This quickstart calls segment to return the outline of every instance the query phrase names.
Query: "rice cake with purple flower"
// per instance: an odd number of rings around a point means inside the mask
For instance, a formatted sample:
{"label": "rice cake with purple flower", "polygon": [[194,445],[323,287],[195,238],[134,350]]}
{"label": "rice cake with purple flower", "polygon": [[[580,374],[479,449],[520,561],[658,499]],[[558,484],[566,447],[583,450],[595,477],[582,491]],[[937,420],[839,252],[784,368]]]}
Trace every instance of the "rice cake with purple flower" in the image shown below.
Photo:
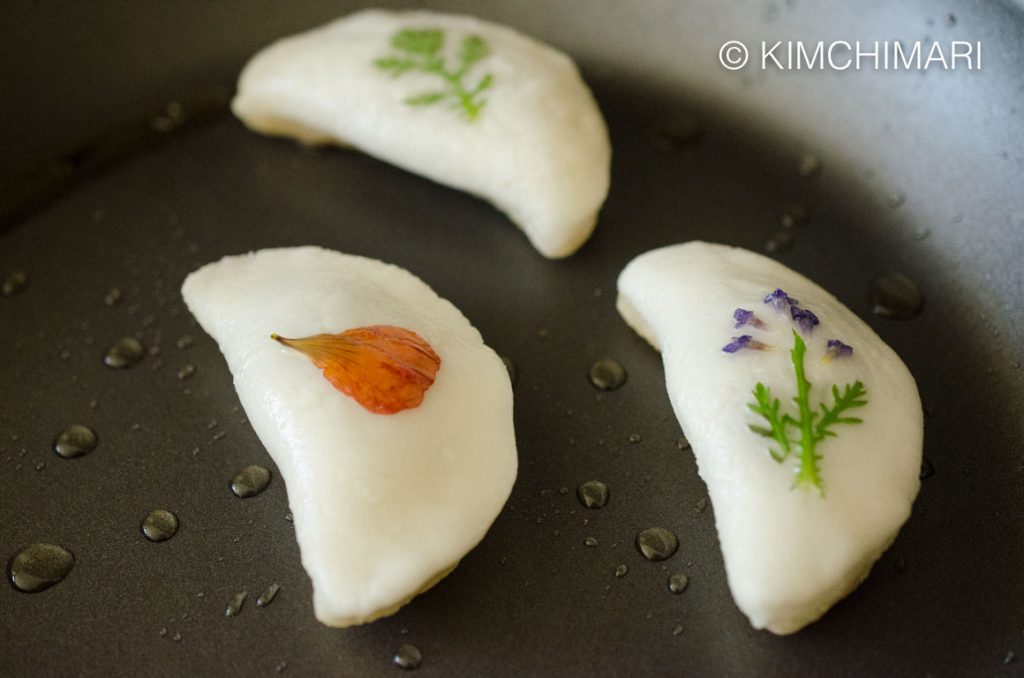
{"label": "rice cake with purple flower", "polygon": [[923,438],[922,408],[914,379],[899,357],[859,318],[823,288],[776,261],[742,249],[694,241],[651,251],[631,261],[620,275],[618,307],[625,321],[662,353],[671,403],[694,453],[714,507],[716,523],[732,596],[753,626],[781,634],[793,633],[816,620],[860,583],[906,522],[918,491]]}

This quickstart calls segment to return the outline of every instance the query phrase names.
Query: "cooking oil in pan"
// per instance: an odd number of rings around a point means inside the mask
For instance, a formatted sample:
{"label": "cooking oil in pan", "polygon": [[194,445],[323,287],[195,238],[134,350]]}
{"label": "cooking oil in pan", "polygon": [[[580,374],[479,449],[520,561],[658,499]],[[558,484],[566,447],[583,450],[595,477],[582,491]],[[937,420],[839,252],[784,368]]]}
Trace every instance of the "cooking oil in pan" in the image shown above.
{"label": "cooking oil in pan", "polygon": [[231,482],[231,489],[234,494],[240,498],[249,498],[257,495],[264,491],[269,484],[271,479],[271,473],[267,468],[257,465],[250,465],[238,473]]}
{"label": "cooking oil in pan", "polygon": [[666,528],[656,527],[643,530],[635,538],[636,547],[647,560],[656,562],[668,559],[677,551],[679,544],[678,537]]}
{"label": "cooking oil in pan", "polygon": [[670,575],[668,582],[668,588],[671,593],[676,594],[680,594],[687,589],[689,582],[689,577],[684,573],[681,572]]}
{"label": "cooking oil in pan", "polygon": [[241,591],[234,594],[230,600],[225,610],[225,617],[235,617],[239,615],[243,607],[248,594],[247,591]]}
{"label": "cooking oil in pan", "polygon": [[422,664],[422,653],[416,646],[409,644],[403,644],[398,650],[393,657],[392,662],[397,667],[407,670],[415,670]]}
{"label": "cooking oil in pan", "polygon": [[577,496],[582,504],[588,508],[594,509],[603,508],[607,503],[609,496],[609,491],[608,487],[604,482],[596,480],[592,480],[582,483],[577,489]]}
{"label": "cooking oil in pan", "polygon": [[73,569],[75,559],[71,552],[58,545],[46,543],[37,543],[26,547],[11,559],[8,570],[10,579],[15,588],[23,592],[32,593],[40,592],[62,581]]}
{"label": "cooking oil in pan", "polygon": [[5,278],[0,288],[0,293],[6,297],[12,297],[24,290],[28,283],[28,277],[23,271],[16,271]]}
{"label": "cooking oil in pan", "polygon": [[901,273],[893,273],[876,278],[871,284],[871,297],[872,309],[875,314],[885,318],[905,320],[915,317],[922,309],[924,302],[923,296],[916,282],[909,277]]}
{"label": "cooking oil in pan", "polygon": [[616,361],[609,359],[604,359],[596,362],[590,369],[588,376],[591,383],[595,388],[604,391],[608,391],[615,390],[623,386],[627,380],[627,374],[625,369]]}
{"label": "cooking oil in pan", "polygon": [[270,605],[273,601],[281,588],[279,584],[273,583],[261,593],[257,600],[257,606],[261,608]]}
{"label": "cooking oil in pan", "polygon": [[128,369],[142,360],[144,353],[143,347],[138,340],[132,337],[126,337],[120,340],[109,349],[104,358],[104,364],[115,369]]}
{"label": "cooking oil in pan", "polygon": [[97,434],[91,429],[81,424],[74,424],[63,430],[54,441],[53,449],[58,456],[69,459],[82,456],[94,450],[98,444]]}
{"label": "cooking oil in pan", "polygon": [[142,522],[141,529],[145,537],[152,542],[162,542],[171,538],[177,533],[180,524],[179,520],[175,514],[169,511],[162,509],[158,509],[151,512]]}
{"label": "cooking oil in pan", "polygon": [[112,287],[103,297],[104,304],[109,307],[115,307],[119,305],[123,299],[123,293],[118,287]]}

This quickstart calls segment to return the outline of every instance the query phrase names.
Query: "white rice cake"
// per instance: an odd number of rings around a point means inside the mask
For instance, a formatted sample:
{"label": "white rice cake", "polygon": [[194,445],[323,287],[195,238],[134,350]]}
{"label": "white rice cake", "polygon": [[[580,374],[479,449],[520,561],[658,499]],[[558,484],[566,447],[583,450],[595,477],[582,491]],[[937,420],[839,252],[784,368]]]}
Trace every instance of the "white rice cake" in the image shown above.
{"label": "white rice cake", "polygon": [[[908,518],[919,487],[923,433],[922,410],[914,379],[896,354],[860,319],[820,286],[771,259],[738,248],[693,242],[650,251],[631,261],[618,278],[618,308],[629,325],[662,352],[670,401],[694,452],[712,502],[729,584],[735,601],[754,627],[787,635],[816,620],[862,581]],[[766,451],[777,443],[751,430],[750,425],[766,426],[766,420],[749,409],[756,383],[764,383],[780,402],[780,411],[799,419],[793,355],[795,323],[791,312],[775,310],[764,298],[778,288],[799,301],[799,309],[811,309],[821,323],[802,336],[806,343],[805,372],[812,412],[834,404],[830,386],[863,382],[867,404],[847,411],[863,422],[839,424],[813,448],[820,457],[820,488],[797,481],[802,445],[794,441],[791,455],[780,463]],[[854,351],[825,363],[830,339],[839,339]],[[736,326],[733,314],[738,308],[753,312],[763,326]],[[737,347],[743,334],[776,350]],[[788,435],[800,442],[800,427],[790,426]]]}
{"label": "white rice cake", "polygon": [[[313,582],[315,614],[320,621],[333,627],[360,624],[391,613],[444,576],[481,540],[506,501],[516,476],[517,462],[510,381],[504,364],[457,308],[405,269],[374,260],[311,247],[264,250],[223,259],[189,274],[181,290],[187,306],[223,351],[249,421],[276,463],[286,485],[303,564]],[[271,333],[300,337],[374,325],[393,325],[417,332],[441,357],[441,367],[419,406],[392,414],[375,414],[335,388],[304,354],[271,340]]]}
{"label": "white rice cake", "polygon": [[422,11],[400,12],[365,10],[271,45],[253,57],[243,71],[232,107],[236,115],[256,132],[294,137],[305,142],[350,145],[383,160],[446,185],[480,196],[507,214],[545,257],[558,258],[572,254],[590,237],[609,186],[610,148],[606,126],[592,95],[569,56],[511,29],[471,17]]}

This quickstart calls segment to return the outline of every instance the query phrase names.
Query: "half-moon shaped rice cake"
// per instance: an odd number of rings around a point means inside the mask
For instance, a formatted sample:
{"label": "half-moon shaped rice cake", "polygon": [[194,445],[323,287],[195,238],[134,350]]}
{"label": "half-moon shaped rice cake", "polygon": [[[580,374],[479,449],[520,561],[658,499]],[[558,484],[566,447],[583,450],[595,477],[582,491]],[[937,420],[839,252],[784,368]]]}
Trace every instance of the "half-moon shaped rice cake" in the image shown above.
{"label": "half-moon shaped rice cake", "polygon": [[625,321],[662,353],[670,401],[695,455],[710,496],[730,586],[735,601],[754,627],[786,635],[816,620],[862,581],[908,518],[919,487],[923,432],[922,410],[914,379],[897,355],[868,326],[826,290],[772,259],[737,248],[692,241],[647,252],[630,261],[618,279],[618,307]]}
{"label": "half-moon shaped rice cake", "polygon": [[558,258],[573,254],[590,236],[609,187],[610,149],[605,123],[591,93],[569,56],[509,28],[467,16],[418,11],[399,13],[368,9],[270,45],[253,57],[242,73],[232,107],[237,116],[257,132],[295,137],[305,142],[350,145],[387,162],[490,201],[516,223],[544,256]]}
{"label": "half-moon shaped rice cake", "polygon": [[[510,381],[503,363],[459,310],[406,270],[379,261],[312,247],[297,247],[226,257],[189,275],[181,290],[187,305],[224,354],[249,421],[273,458],[285,482],[303,563],[313,583],[315,616],[332,627],[363,623],[391,613],[447,574],[484,536],[509,495],[517,470]],[[401,387],[420,383],[418,401],[394,390],[395,378]],[[338,348],[334,354],[313,354],[322,346]],[[271,334],[302,339],[275,341]],[[339,332],[344,343],[330,344]],[[365,388],[379,386],[369,397]]]}

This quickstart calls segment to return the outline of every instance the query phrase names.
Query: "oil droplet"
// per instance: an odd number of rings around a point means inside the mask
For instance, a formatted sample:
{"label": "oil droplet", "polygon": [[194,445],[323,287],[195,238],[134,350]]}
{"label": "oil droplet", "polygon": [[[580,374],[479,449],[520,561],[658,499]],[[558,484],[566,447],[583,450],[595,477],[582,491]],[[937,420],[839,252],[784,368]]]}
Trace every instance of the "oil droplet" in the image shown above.
{"label": "oil droplet", "polygon": [[517,382],[518,376],[516,367],[509,357],[502,355],[501,359],[509,375],[510,381],[514,387]]}
{"label": "oil droplet", "polygon": [[4,297],[12,297],[24,290],[28,283],[28,276],[22,271],[16,271],[5,278],[0,289]]}
{"label": "oil droplet", "polygon": [[616,361],[609,359],[602,359],[593,364],[589,372],[589,379],[592,385],[599,390],[608,391],[615,390],[623,386],[627,380],[627,374],[624,368]]}
{"label": "oil droplet", "polygon": [[821,163],[818,157],[812,154],[805,154],[800,157],[797,168],[798,172],[801,177],[809,178],[817,174],[821,169]]}
{"label": "oil droplet", "polygon": [[688,576],[684,573],[675,573],[669,577],[668,583],[668,587],[671,593],[676,594],[681,594],[688,586],[689,581]]}
{"label": "oil droplet", "polygon": [[249,498],[257,495],[264,491],[269,484],[271,479],[271,473],[267,468],[257,465],[250,465],[238,473],[231,482],[231,489],[234,494],[240,498]]}
{"label": "oil droplet", "polygon": [[281,588],[279,584],[272,584],[260,594],[257,600],[257,606],[262,608],[271,604]]}
{"label": "oil droplet", "polygon": [[230,600],[225,610],[225,617],[235,617],[239,615],[244,605],[247,595],[247,591],[241,591],[234,594]]}
{"label": "oil droplet", "polygon": [[176,515],[169,511],[162,509],[158,509],[151,512],[143,521],[141,525],[141,529],[145,537],[152,542],[163,542],[173,537],[179,529],[179,521]]}
{"label": "oil droplet", "polygon": [[625,576],[628,572],[628,566],[624,564],[621,564],[615,568],[614,573],[615,578],[621,578]]}
{"label": "oil droplet", "polygon": [[53,449],[58,456],[69,459],[82,456],[94,450],[98,444],[98,438],[93,430],[83,425],[76,424],[68,427],[61,432],[54,441]]}
{"label": "oil droplet", "polygon": [[184,380],[189,378],[195,374],[196,368],[191,364],[187,364],[179,370],[177,375],[179,380]]}
{"label": "oil droplet", "polygon": [[166,637],[168,633],[168,631],[166,627],[161,627],[158,632],[159,636],[162,637]]}
{"label": "oil droplet", "polygon": [[1011,650],[1006,653],[1003,660],[1004,665],[1008,665],[1014,663],[1016,660],[1016,653]]}
{"label": "oil droplet", "polygon": [[783,212],[780,218],[780,225],[785,229],[792,229],[805,226],[809,218],[809,214],[806,208],[800,205],[792,205]]}
{"label": "oil droplet", "polygon": [[642,442],[643,438],[641,434],[637,433],[631,433],[628,438],[629,442],[634,444]]}
{"label": "oil droplet", "polygon": [[764,250],[767,253],[779,253],[787,251],[791,249],[795,243],[795,236],[792,230],[781,230],[776,232],[765,241]]}
{"label": "oil droplet", "polygon": [[672,635],[677,637],[683,634],[683,628],[681,625],[677,625],[673,628],[672,633]]}
{"label": "oil droplet", "polygon": [[924,480],[930,478],[935,474],[935,470],[931,461],[926,457],[922,457],[922,461],[919,479]]}
{"label": "oil droplet", "polygon": [[593,480],[582,483],[577,489],[577,496],[580,502],[587,508],[596,509],[602,508],[606,505],[609,498],[609,488],[604,482]]}
{"label": "oil droplet", "polygon": [[585,547],[594,548],[599,545],[598,541],[595,537],[589,536],[585,538],[584,543]]}
{"label": "oil droplet", "polygon": [[873,280],[871,288],[871,300],[874,313],[884,318],[899,319],[905,320],[915,317],[920,311],[924,302],[923,297],[916,283],[906,275],[899,273],[892,273]]}
{"label": "oil droplet", "polygon": [[677,449],[681,451],[689,449],[690,445],[689,441],[685,437],[681,436],[681,437],[677,438],[676,445]]}
{"label": "oil droplet", "polygon": [[103,300],[104,304],[109,307],[114,307],[120,304],[123,298],[122,292],[118,287],[113,287],[104,295]]}
{"label": "oil droplet", "polygon": [[194,344],[194,340],[192,336],[188,335],[184,335],[176,341],[177,348],[182,349],[186,349],[190,347]]}
{"label": "oil droplet", "polygon": [[678,548],[679,544],[678,539],[675,534],[665,528],[655,527],[643,530],[637,536],[635,542],[638,549],[645,558],[650,561],[662,561],[672,556]]}
{"label": "oil droplet", "polygon": [[287,667],[287,662],[282,661],[275,667],[276,673],[280,673],[284,672]]}
{"label": "oil droplet", "polygon": [[73,553],[60,546],[46,543],[37,543],[25,547],[11,559],[8,569],[10,580],[18,590],[30,593],[40,592],[60,582],[71,572],[75,562]]}
{"label": "oil droplet", "polygon": [[104,364],[111,368],[120,369],[126,369],[136,364],[143,358],[144,352],[143,348],[139,341],[132,337],[125,337],[112,346],[105,355],[104,360]]}
{"label": "oil droplet", "polygon": [[422,664],[422,653],[416,646],[409,644],[403,644],[394,655],[391,662],[396,666],[405,670],[415,670]]}

